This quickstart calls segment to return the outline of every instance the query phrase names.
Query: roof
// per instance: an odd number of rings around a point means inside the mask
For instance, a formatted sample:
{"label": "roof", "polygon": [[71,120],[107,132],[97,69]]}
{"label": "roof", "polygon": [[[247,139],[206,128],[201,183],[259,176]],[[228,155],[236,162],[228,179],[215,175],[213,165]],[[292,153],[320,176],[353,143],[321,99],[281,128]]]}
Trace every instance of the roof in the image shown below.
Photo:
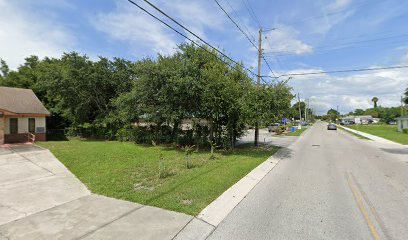
{"label": "roof", "polygon": [[0,109],[6,110],[13,113],[20,114],[39,114],[50,115],[49,111],[46,109],[42,103],[31,89],[14,88],[6,87],[0,87]]}
{"label": "roof", "polygon": [[363,115],[361,116],[347,116],[342,118],[347,119],[362,118],[374,118],[372,116],[368,115]]}
{"label": "roof", "polygon": [[408,116],[403,116],[395,118],[396,119],[408,119]]}

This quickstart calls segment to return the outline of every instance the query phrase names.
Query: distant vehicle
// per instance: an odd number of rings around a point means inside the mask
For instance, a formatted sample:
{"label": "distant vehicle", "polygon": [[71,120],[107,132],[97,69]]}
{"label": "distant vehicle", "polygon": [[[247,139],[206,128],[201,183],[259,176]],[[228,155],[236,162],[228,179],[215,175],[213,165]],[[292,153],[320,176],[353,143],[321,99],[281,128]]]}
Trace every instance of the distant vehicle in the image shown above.
{"label": "distant vehicle", "polygon": [[327,129],[330,130],[337,130],[337,128],[336,124],[330,123],[329,125],[328,123]]}
{"label": "distant vehicle", "polygon": [[341,125],[352,125],[356,123],[353,121],[344,121],[339,124]]}
{"label": "distant vehicle", "polygon": [[393,121],[389,121],[388,124],[391,125],[397,125],[397,122],[392,120]]}
{"label": "distant vehicle", "polygon": [[272,123],[274,124],[270,124],[268,127],[268,132],[273,132],[281,125],[278,123]]}

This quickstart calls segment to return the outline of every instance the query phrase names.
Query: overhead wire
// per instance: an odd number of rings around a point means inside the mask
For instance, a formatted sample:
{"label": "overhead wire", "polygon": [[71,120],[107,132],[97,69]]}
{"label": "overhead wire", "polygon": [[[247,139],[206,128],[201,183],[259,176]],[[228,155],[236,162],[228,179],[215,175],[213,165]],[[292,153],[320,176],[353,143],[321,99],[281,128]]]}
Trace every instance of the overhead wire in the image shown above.
{"label": "overhead wire", "polygon": [[[255,73],[251,70],[231,58],[227,55],[222,52],[218,49],[214,47],[206,41],[190,30],[171,17],[163,11],[148,1],[144,0],[147,3],[162,14],[174,22],[188,32],[194,36],[202,42],[211,48],[230,61],[240,66],[248,72],[254,76],[258,76],[259,75]],[[173,27],[148,11],[144,8],[138,4],[131,0],[128,0],[129,2],[137,7],[146,13],[172,30],[185,38],[195,45],[199,47],[212,54],[225,63],[232,67],[230,63],[221,58],[216,54],[210,51],[190,38]]]}
{"label": "overhead wire", "polygon": [[371,71],[387,70],[408,68],[408,65],[402,65],[400,66],[393,66],[385,67],[367,68],[353,69],[341,70],[323,71],[315,72],[295,73],[283,74],[278,76],[279,78],[282,77],[304,76],[311,75],[325,74],[338,73],[358,72]]}
{"label": "overhead wire", "polygon": [[218,0],[214,0],[218,6],[225,14],[230,20],[238,29],[246,38],[252,45],[255,49],[261,52],[261,58],[263,59],[267,66],[270,71],[275,78],[277,78],[274,72],[270,66],[268,62],[264,56],[262,54],[262,49],[259,49],[256,45],[250,38],[247,33],[245,33],[242,29],[237,23],[228,13],[221,5]]}
{"label": "overhead wire", "polygon": [[249,0],[242,0],[243,3],[245,7],[249,13],[249,14],[258,26],[260,28],[262,28],[262,25],[261,25],[259,20],[250,4],[248,1]]}

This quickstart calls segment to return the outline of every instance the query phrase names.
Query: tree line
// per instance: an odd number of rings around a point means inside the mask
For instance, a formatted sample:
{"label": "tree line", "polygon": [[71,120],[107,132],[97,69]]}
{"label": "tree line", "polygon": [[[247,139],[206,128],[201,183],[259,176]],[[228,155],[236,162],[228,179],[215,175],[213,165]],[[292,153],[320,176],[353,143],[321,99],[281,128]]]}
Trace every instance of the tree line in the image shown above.
{"label": "tree line", "polygon": [[[3,59],[0,64],[0,85],[6,86],[32,89],[52,114],[48,121],[48,129],[70,128],[71,134],[85,132],[91,137],[102,136],[107,138],[149,143],[156,142],[186,144],[206,144],[210,142],[218,146],[234,146],[236,139],[242,135],[246,127],[256,123],[265,124],[277,121],[288,115],[290,110],[290,103],[293,98],[290,87],[284,82],[278,82],[257,86],[240,64],[234,64],[215,51],[182,43],[174,54],[166,56],[158,55],[156,59],[148,58],[136,61],[130,61],[120,58],[109,59],[104,57],[94,60],[77,52],[65,53],[59,58],[48,58],[40,59],[36,56],[29,56],[16,71],[10,71]],[[206,119],[209,124],[196,126],[189,130],[182,130],[181,125],[184,119]],[[147,126],[138,127],[134,124],[141,121],[148,122]]]}

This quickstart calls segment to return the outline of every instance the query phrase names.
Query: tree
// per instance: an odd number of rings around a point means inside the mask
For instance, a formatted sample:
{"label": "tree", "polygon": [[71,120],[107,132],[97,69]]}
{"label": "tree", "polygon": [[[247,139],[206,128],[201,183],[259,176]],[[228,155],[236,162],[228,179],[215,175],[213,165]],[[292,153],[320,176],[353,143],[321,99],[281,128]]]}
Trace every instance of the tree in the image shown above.
{"label": "tree", "polygon": [[292,118],[297,119],[300,117],[299,110],[299,104],[300,106],[300,110],[302,118],[306,117],[305,116],[305,109],[306,103],[302,101],[298,102],[296,102],[292,107],[291,114],[292,112]]}
{"label": "tree", "polygon": [[408,104],[408,87],[405,91],[405,95],[404,102],[406,104]]}
{"label": "tree", "polygon": [[377,103],[379,99],[377,97],[373,97],[371,101],[374,103],[374,109],[378,108],[377,107]]}
{"label": "tree", "polygon": [[365,113],[366,112],[362,109],[355,109],[354,114],[356,116],[360,115],[364,115]]}
{"label": "tree", "polygon": [[0,57],[0,74],[1,72],[0,76],[4,77],[8,77],[7,76],[9,72],[9,67],[6,62],[2,59]]}
{"label": "tree", "polygon": [[329,111],[328,109],[327,115],[329,120],[334,122],[335,121],[340,117],[340,113],[336,110],[334,109],[330,109]]}
{"label": "tree", "polygon": [[[152,141],[162,137],[168,142],[184,144],[195,144],[210,141],[218,146],[234,146],[235,141],[243,134],[246,126],[255,122],[266,123],[277,121],[290,114],[290,102],[294,98],[285,82],[257,87],[240,64],[234,64],[215,51],[183,43],[174,54],[166,56],[158,55],[157,59],[144,59],[134,62],[118,58],[110,59],[102,57],[94,61],[76,52],[65,53],[59,58],[48,58],[40,59],[36,56],[27,57],[24,64],[15,71],[9,71],[4,62],[0,62],[1,72],[0,85],[32,89],[51,113],[52,117],[47,120],[49,129],[70,127],[74,130],[91,130],[92,134],[100,136],[115,136],[129,130],[136,136],[153,136]],[[192,118],[205,119],[209,122],[208,126],[199,126],[187,131],[181,129],[182,120]],[[134,128],[134,123],[142,119],[153,124],[145,129]]]}

